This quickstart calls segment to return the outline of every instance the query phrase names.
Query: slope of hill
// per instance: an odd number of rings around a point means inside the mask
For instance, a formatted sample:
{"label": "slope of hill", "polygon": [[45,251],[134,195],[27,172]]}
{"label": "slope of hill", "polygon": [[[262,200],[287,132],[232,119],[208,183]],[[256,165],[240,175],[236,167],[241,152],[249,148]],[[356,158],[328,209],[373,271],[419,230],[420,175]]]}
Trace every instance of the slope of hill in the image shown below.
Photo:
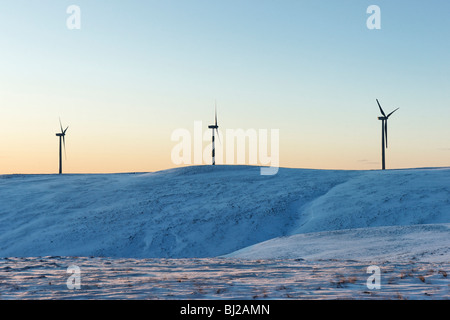
{"label": "slope of hill", "polygon": [[379,171],[310,170],[281,168],[276,176],[259,176],[259,167],[245,166],[196,166],[151,173],[133,174],[75,175],[0,175],[0,256],[105,256],[109,257],[160,258],[209,257],[227,256],[257,258],[262,257],[316,258],[341,257],[368,259],[376,252],[389,257],[449,259],[450,187],[450,169],[422,169]]}

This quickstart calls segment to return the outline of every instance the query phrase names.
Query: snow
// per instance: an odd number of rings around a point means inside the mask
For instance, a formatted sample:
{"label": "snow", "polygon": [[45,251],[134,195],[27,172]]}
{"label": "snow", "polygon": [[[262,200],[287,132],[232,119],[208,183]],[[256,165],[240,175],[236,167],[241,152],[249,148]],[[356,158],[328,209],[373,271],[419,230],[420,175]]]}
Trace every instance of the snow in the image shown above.
{"label": "snow", "polygon": [[[416,248],[421,255],[424,250],[419,241],[407,241],[425,236],[428,244],[436,251],[442,246],[443,258],[448,260],[448,224],[450,220],[450,169],[421,169],[378,171],[354,171],[310,170],[281,168],[276,176],[260,176],[258,167],[246,166],[195,166],[152,173],[88,175],[16,175],[0,176],[0,256],[93,256],[151,258],[198,258],[223,256],[252,245],[259,245],[244,250],[249,257],[249,250],[258,250],[260,257],[253,252],[252,257],[279,258],[278,254],[270,248],[275,242],[279,247],[284,240],[286,246],[283,251],[293,251],[289,258],[302,258],[318,250],[320,258],[337,257],[336,250],[346,251],[339,241],[349,244],[357,238],[360,249],[363,242],[372,246],[370,239],[403,248],[391,256],[413,256]],[[354,252],[351,259],[370,257],[373,252],[358,250],[360,257]],[[294,237],[278,239],[262,244],[261,242],[285,236]],[[263,246],[267,246],[271,253],[263,253]],[[334,243],[335,247],[325,248]]]}
{"label": "snow", "polygon": [[[448,299],[450,292],[448,284],[448,264],[416,262],[385,262],[378,264],[382,271],[380,290],[371,290],[367,287],[368,273],[368,265],[362,262],[341,260],[304,260],[276,259],[260,260],[213,258],[193,259],[148,259],[85,257],[55,257],[34,258],[0,258],[0,299],[102,299],[203,300],[218,300],[329,299]],[[66,282],[71,281],[66,269],[74,264],[80,268],[79,289],[69,290]],[[177,310],[166,310],[167,314]]]}
{"label": "snow", "polygon": [[[18,266],[35,265],[35,271],[27,276],[38,279],[45,265],[73,259],[86,266],[96,261],[100,264],[127,261],[131,271],[140,261],[145,268],[151,262],[161,268],[167,263],[182,264],[187,267],[199,264],[197,272],[212,276],[207,271],[219,264],[223,269],[220,274],[232,273],[231,266],[240,269],[247,264],[252,266],[254,274],[265,274],[269,298],[299,297],[298,290],[292,287],[293,278],[289,275],[273,277],[258,269],[261,263],[270,265],[269,270],[286,267],[301,260],[302,268],[325,261],[328,268],[341,268],[352,275],[356,263],[360,271],[371,264],[418,270],[435,270],[434,276],[441,285],[438,297],[448,297],[448,280],[439,270],[447,272],[450,259],[450,168],[435,168],[371,171],[321,170],[281,168],[275,176],[261,176],[259,166],[194,166],[151,173],[41,175],[0,175],[0,258],[0,295],[16,297],[21,291],[16,283],[9,292],[4,285],[6,271],[11,279],[24,279],[20,271],[13,276],[10,271]],[[255,276],[245,292],[223,283],[226,294],[220,297],[251,297],[251,292],[262,280]],[[179,287],[180,295],[170,292],[161,293],[161,297],[192,297],[192,287]],[[205,288],[199,298],[219,297]],[[25,296],[39,297],[24,286]],[[411,282],[407,282],[404,286],[411,296]],[[277,290],[280,284],[294,291]],[[403,271],[395,271],[394,279]],[[112,291],[107,297],[117,297]],[[358,278],[367,277],[364,271]],[[327,279],[328,285],[337,283]],[[323,297],[322,293],[310,297]],[[219,283],[212,281],[211,288]],[[358,289],[358,295],[366,296]],[[90,297],[99,297],[91,292]]]}
{"label": "snow", "polygon": [[449,262],[450,252],[449,236],[450,232],[450,224],[438,224],[434,225],[395,226],[349,229],[301,234],[269,240],[237,251],[226,256],[250,259],[294,259],[300,257],[309,260],[328,259],[365,261],[372,263],[382,261],[410,261],[433,262]]}
{"label": "snow", "polygon": [[0,181],[0,256],[96,256],[150,258],[167,258],[212,257],[222,255],[268,239],[287,234],[297,219],[294,203],[307,203],[355,174],[351,172],[335,172],[286,169],[271,177],[260,175],[257,167],[200,166],[170,170],[156,173],[91,175],[4,176]]}

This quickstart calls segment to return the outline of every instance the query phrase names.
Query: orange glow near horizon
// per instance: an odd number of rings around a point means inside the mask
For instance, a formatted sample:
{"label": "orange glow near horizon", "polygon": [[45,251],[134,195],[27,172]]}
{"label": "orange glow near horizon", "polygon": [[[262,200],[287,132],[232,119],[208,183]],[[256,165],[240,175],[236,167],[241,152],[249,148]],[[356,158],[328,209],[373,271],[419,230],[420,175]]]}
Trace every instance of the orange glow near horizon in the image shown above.
{"label": "orange glow near horizon", "polygon": [[0,109],[0,174],[45,174],[58,172],[58,145],[59,118],[69,128],[66,136],[67,158],[63,160],[63,173],[152,172],[186,165],[176,165],[170,156],[176,143],[170,139],[173,131],[182,128],[192,132],[194,122],[201,121],[205,138],[202,144],[205,149],[211,141],[208,127],[214,120],[214,106],[217,99],[219,130],[236,129],[279,129],[279,167],[349,170],[375,170],[381,167],[381,126],[377,98],[387,113],[400,108],[389,120],[389,148],[386,152],[386,169],[450,166],[450,94],[450,63],[448,58],[450,30],[447,21],[450,4],[443,2],[437,5],[419,1],[406,5],[387,1],[383,5],[381,30],[367,29],[367,6],[360,3],[332,1],[289,1],[281,3],[268,1],[202,1],[198,2],[132,1],[115,2],[78,0],[82,18],[80,30],[67,28],[67,6],[58,2],[4,2],[0,11]]}
{"label": "orange glow near horizon", "polygon": [[[169,136],[165,139],[151,141],[144,138],[140,139],[133,139],[129,142],[116,136],[112,141],[102,143],[101,139],[85,140],[74,136],[69,127],[66,139],[67,151],[67,159],[63,158],[63,173],[111,173],[134,172],[151,172],[198,164],[193,163],[176,165],[171,160],[171,150],[178,142],[171,141]],[[295,141],[280,141],[279,167],[336,170],[379,170],[381,165],[380,151],[377,145],[377,139],[373,138],[372,144],[376,144],[371,149],[359,144],[354,148],[344,144],[333,144],[324,142],[322,146],[313,146],[306,143],[295,143]],[[43,144],[34,144],[24,139],[14,143],[10,141],[5,147],[9,149],[9,153],[1,152],[0,157],[0,174],[53,174],[58,172],[58,165],[59,147],[58,138],[49,134],[44,140]],[[414,152],[405,147],[397,146],[387,150],[387,169],[393,169],[423,167],[445,167],[450,165],[445,159],[449,156],[450,150],[434,150],[435,156],[431,152]],[[203,148],[207,159],[209,155],[208,141],[203,141]],[[227,164],[224,157],[223,161],[216,164]],[[245,164],[249,164],[247,155]],[[210,164],[203,160],[203,165]],[[216,151],[220,153],[219,146]],[[230,164],[240,164],[236,162]]]}

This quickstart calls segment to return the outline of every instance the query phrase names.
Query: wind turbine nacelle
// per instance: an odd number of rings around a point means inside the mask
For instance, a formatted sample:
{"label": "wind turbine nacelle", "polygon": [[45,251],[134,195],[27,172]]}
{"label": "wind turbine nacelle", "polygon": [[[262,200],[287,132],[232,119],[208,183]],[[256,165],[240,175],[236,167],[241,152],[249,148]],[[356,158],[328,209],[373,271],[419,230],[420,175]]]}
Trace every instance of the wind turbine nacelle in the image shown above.
{"label": "wind turbine nacelle", "polygon": [[65,135],[64,134],[58,133],[55,135],[60,137]]}
{"label": "wind turbine nacelle", "polygon": [[385,117],[378,117],[378,120],[387,120],[387,118]]}
{"label": "wind turbine nacelle", "polygon": [[218,126],[214,125],[211,125],[207,127],[210,129],[218,129]]}

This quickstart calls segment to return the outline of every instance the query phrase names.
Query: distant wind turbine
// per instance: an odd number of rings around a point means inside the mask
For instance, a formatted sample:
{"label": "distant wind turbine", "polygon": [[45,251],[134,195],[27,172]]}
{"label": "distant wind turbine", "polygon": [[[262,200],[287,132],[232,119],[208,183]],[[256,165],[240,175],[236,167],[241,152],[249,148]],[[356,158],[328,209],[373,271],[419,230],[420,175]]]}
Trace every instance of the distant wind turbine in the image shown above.
{"label": "distant wind turbine", "polygon": [[61,119],[60,122],[60,124],[61,132],[55,135],[59,137],[59,174],[62,174],[62,149],[64,145],[64,148],[65,158],[67,158],[66,156],[65,137],[68,126],[64,131],[61,123]]}
{"label": "distant wind turbine", "polygon": [[215,165],[215,132],[216,130],[220,143],[220,138],[218,130],[217,115],[217,104],[215,104],[215,124],[213,125],[209,125],[208,128],[211,129],[212,129],[212,165]]}
{"label": "distant wind turbine", "polygon": [[378,105],[381,112],[383,116],[377,119],[382,121],[382,170],[385,170],[385,151],[388,147],[387,128],[387,121],[390,116],[396,111],[400,108],[396,109],[390,113],[386,116],[377,98],[376,100]]}

